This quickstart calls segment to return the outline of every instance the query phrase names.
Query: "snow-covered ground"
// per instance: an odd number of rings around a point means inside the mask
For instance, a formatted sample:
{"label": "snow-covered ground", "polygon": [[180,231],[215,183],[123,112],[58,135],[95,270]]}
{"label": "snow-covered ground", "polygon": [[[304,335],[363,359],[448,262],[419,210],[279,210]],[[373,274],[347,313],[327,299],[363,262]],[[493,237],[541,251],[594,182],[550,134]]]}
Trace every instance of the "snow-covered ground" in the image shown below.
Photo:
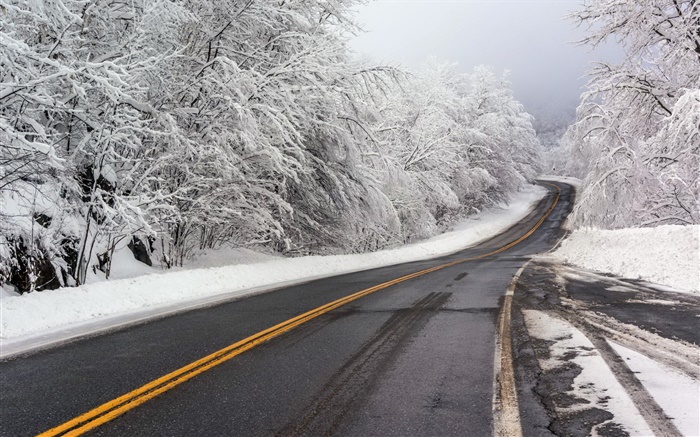
{"label": "snow-covered ground", "polygon": [[634,373],[654,399],[669,415],[678,429],[686,436],[700,436],[700,381],[661,364],[639,353],[610,341],[609,343],[625,362],[625,363]]}
{"label": "snow-covered ground", "polygon": [[[575,377],[569,394],[582,402],[569,405],[556,405],[557,412],[562,415],[584,409],[595,407],[608,411],[615,416],[611,420],[621,425],[632,436],[649,436],[653,435],[634,403],[588,338],[581,332],[565,321],[552,317],[545,312],[533,310],[523,311],[529,333],[532,337],[551,342],[549,356],[538,361],[544,372],[556,371],[571,362],[581,367],[581,372]],[[607,421],[593,429],[591,435],[597,435],[597,428],[603,427]]]}
{"label": "snow-covered ground", "polygon": [[[168,271],[156,266],[149,266],[135,259],[132,252],[124,243],[117,247],[113,256],[113,267],[109,280],[124,279],[151,274],[165,274],[185,270],[216,267],[221,267],[239,264],[251,264],[284,258],[282,256],[258,252],[250,249],[238,247],[239,248],[224,247],[216,249],[208,249],[199,251],[193,259],[187,261],[186,265],[182,267],[174,267]],[[98,270],[88,272],[86,283],[91,284],[106,281],[104,273]]]}
{"label": "snow-covered ground", "polygon": [[574,231],[551,256],[579,267],[629,278],[640,279],[668,286],[678,291],[700,293],[700,225],[667,225],[651,228],[637,228],[614,230],[582,229]]}
{"label": "snow-covered ground", "polygon": [[[394,249],[365,254],[290,258],[273,257],[243,250],[223,251],[218,257],[216,253],[205,254],[195,262],[200,268],[142,275],[129,278],[90,283],[83,286],[20,295],[4,290],[0,302],[0,356],[68,338],[184,309],[260,292],[291,284],[328,276],[430,258],[455,252],[484,240],[506,229],[527,215],[533,207],[547,192],[543,187],[533,185],[525,188],[514,196],[510,203],[474,216],[455,226],[454,230],[421,242]],[[121,273],[126,276],[152,271],[152,268],[141,267],[137,269],[127,268]],[[222,265],[222,259],[233,261],[234,265]],[[115,275],[119,274],[119,266],[115,265]]]}

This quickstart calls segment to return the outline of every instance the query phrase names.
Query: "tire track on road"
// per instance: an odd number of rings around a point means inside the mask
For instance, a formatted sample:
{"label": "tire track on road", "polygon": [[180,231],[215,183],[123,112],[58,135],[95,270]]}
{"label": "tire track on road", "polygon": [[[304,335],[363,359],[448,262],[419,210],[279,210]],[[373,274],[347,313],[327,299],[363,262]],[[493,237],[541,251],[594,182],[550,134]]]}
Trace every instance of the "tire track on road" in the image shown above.
{"label": "tire track on road", "polygon": [[372,339],[356,352],[319,392],[312,403],[301,409],[306,414],[288,424],[275,434],[278,437],[298,437],[303,435],[318,436],[327,436],[336,435],[338,430],[363,403],[378,379],[391,364],[404,344],[447,302],[452,293],[444,292],[432,292],[406,309],[395,312],[383,325]]}
{"label": "tire track on road", "polygon": [[[527,280],[520,284],[517,305],[520,310],[535,309],[567,322],[587,337],[630,398],[649,427],[657,436],[670,437],[678,437],[683,435],[673,421],[659,405],[624,361],[607,342],[610,339],[694,378],[698,377],[700,369],[697,362],[697,348],[693,348],[681,341],[664,338],[590,309],[589,303],[574,299],[567,291],[565,282],[560,277],[556,266],[536,264],[528,270]],[[541,381],[543,376],[540,368],[536,380]],[[558,415],[557,411],[550,411],[556,418]],[[546,409],[551,410],[551,406],[544,405]],[[556,392],[544,396],[555,396]],[[546,399],[542,398],[543,404],[547,404]]]}

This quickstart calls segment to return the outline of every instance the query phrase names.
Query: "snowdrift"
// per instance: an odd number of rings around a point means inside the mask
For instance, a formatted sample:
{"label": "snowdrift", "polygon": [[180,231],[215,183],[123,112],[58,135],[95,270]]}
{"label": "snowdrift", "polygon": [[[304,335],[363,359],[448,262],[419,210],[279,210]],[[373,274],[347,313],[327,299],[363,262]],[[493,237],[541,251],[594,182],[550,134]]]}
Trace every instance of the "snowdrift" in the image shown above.
{"label": "snowdrift", "polygon": [[614,230],[582,229],[573,232],[552,255],[563,261],[586,269],[613,274],[624,277],[649,281],[668,286],[679,291],[700,293],[700,225],[665,225],[652,228],[634,228]]}

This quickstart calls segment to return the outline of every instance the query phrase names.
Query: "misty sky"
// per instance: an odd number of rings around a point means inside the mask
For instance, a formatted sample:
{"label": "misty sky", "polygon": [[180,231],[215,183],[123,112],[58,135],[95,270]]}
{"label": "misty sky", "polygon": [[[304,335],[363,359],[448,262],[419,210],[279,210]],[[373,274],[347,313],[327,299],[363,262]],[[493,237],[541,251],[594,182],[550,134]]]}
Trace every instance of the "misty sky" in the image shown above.
{"label": "misty sky", "polygon": [[474,66],[482,64],[490,66],[498,73],[508,69],[516,98],[534,115],[555,110],[576,108],[585,80],[584,76],[591,61],[620,59],[621,51],[616,45],[610,44],[591,53],[588,48],[569,43],[581,39],[585,30],[562,18],[580,5],[579,1],[486,0],[480,1],[465,0],[455,1],[375,0],[358,8],[357,18],[367,32],[353,38],[351,45],[355,51],[371,56],[375,61],[396,66],[417,67],[432,55],[438,59],[458,62],[460,71],[469,72]]}

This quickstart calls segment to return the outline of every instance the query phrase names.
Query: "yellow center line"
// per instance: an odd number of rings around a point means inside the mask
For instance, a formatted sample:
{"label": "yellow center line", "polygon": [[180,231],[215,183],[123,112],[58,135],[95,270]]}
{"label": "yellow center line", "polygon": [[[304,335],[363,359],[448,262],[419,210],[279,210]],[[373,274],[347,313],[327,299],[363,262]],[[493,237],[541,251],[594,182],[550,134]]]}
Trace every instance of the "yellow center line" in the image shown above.
{"label": "yellow center line", "polygon": [[287,320],[230,345],[178,369],[148,383],[113,400],[107,402],[83,414],[38,435],[38,437],[69,436],[78,436],[111,420],[190,379],[234,357],[317,317],[360,298],[399,283],[436,271],[466,262],[483,258],[503,252],[521,242],[534,233],[554,209],[560,197],[560,188],[553,184],[547,184],[557,188],[557,194],[552,205],[531,230],[516,240],[494,251],[481,255],[451,262],[400,277],[357,292],[326,304]]}

